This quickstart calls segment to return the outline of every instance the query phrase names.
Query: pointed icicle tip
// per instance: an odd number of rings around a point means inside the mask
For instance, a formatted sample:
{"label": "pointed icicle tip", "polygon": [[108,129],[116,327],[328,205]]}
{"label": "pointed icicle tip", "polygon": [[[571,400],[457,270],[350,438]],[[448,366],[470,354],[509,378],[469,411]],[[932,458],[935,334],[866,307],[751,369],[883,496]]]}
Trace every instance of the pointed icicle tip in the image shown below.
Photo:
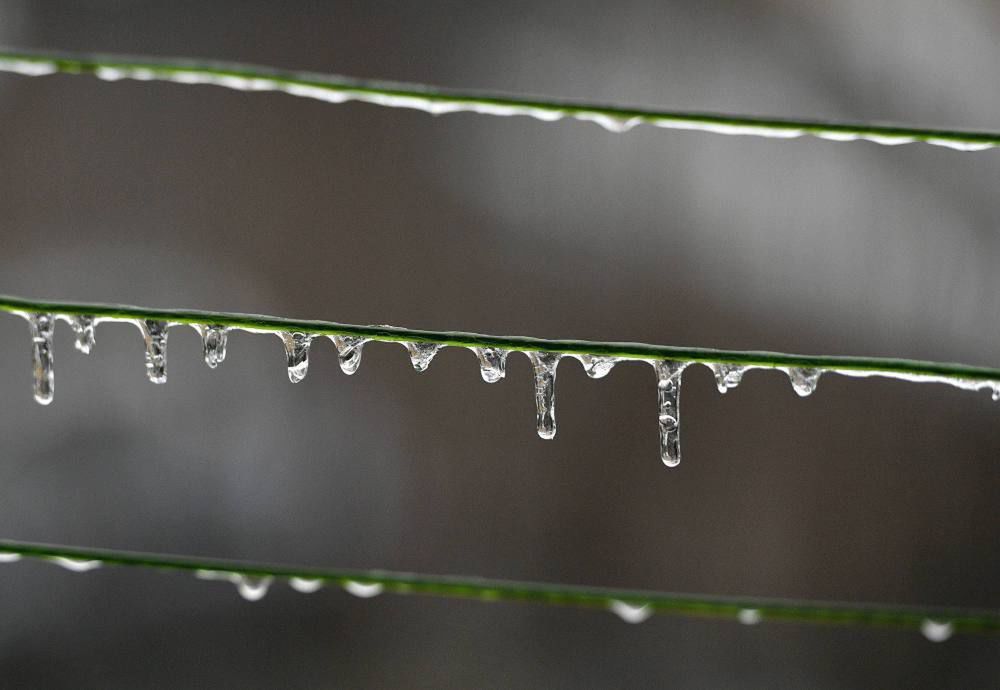
{"label": "pointed icicle tip", "polygon": [[206,365],[213,369],[219,366],[225,359],[227,350],[228,330],[225,326],[217,325],[197,325],[196,328],[201,335],[203,347],[203,355]]}
{"label": "pointed icicle tip", "polygon": [[94,328],[96,324],[94,317],[86,315],[76,315],[68,318],[68,322],[75,335],[74,347],[83,354],[90,354],[95,343],[95,337]]}
{"label": "pointed icicle tip", "polygon": [[725,394],[729,389],[737,387],[741,381],[744,374],[750,367],[741,365],[725,363],[711,363],[709,366],[715,377],[717,387],[720,393]]}
{"label": "pointed icicle tip", "polygon": [[309,363],[308,359],[312,336],[301,332],[283,332],[278,334],[284,345],[286,356],[288,378],[293,383],[301,382],[307,375]]}
{"label": "pointed icicle tip", "polygon": [[430,363],[436,355],[444,346],[443,344],[428,342],[405,342],[404,345],[408,351],[413,368],[418,372],[426,371]]}
{"label": "pointed icicle tip", "polygon": [[799,396],[804,397],[808,396],[816,390],[822,371],[814,368],[809,368],[793,367],[786,370],[794,390]]}
{"label": "pointed icicle tip", "polygon": [[667,467],[676,467],[680,462],[680,418],[679,401],[682,372],[688,363],[665,360],[651,362],[656,373],[657,380],[658,412],[661,460]]}
{"label": "pointed icicle tip", "polygon": [[556,432],[555,403],[555,386],[557,367],[562,356],[558,353],[535,351],[530,351],[526,353],[532,362],[535,384],[536,415],[537,431],[540,437],[547,440],[555,438]]}
{"label": "pointed icicle tip", "polygon": [[28,316],[32,342],[33,388],[34,398],[39,404],[47,405],[53,401],[54,388],[53,349],[54,318],[52,314],[34,313]]}
{"label": "pointed icicle tip", "polygon": [[497,382],[505,377],[505,368],[508,351],[500,348],[484,347],[469,348],[476,354],[479,361],[481,377],[486,383],[493,383]]}
{"label": "pointed icicle tip", "polygon": [[353,375],[358,369],[361,362],[363,345],[368,342],[365,338],[358,336],[347,336],[335,335],[328,336],[338,350],[339,364],[344,374]]}
{"label": "pointed icicle tip", "polygon": [[148,379],[154,383],[161,384],[166,382],[166,351],[169,322],[153,320],[139,320],[134,322],[141,332],[145,343],[145,366]]}
{"label": "pointed icicle tip", "polygon": [[586,373],[590,378],[597,379],[607,376],[619,360],[614,357],[586,354],[577,356],[577,358],[583,366]]}

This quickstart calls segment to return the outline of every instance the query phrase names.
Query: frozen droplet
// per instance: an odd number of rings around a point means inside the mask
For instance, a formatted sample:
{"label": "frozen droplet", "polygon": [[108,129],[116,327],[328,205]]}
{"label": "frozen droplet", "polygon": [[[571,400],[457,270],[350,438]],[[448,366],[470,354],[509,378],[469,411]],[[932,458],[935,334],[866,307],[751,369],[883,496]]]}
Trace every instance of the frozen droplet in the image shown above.
{"label": "frozen droplet", "polygon": [[745,608],[740,610],[737,617],[739,622],[745,625],[756,625],[762,622],[763,618],[762,613],[757,609],[749,608]]}
{"label": "frozen droplet", "polygon": [[627,623],[636,624],[644,622],[653,615],[654,610],[649,604],[633,604],[617,600],[609,602],[609,609]]}
{"label": "frozen droplet", "polygon": [[505,367],[508,351],[500,348],[482,347],[471,348],[478,358],[480,365],[480,372],[484,381],[488,383],[493,383],[505,378]]}
{"label": "frozen droplet", "polygon": [[743,375],[748,369],[748,367],[741,365],[725,363],[711,363],[709,365],[715,376],[717,387],[720,393],[726,393],[729,389],[737,387],[741,381]]}
{"label": "frozen droplet", "polygon": [[345,336],[335,335],[330,337],[338,351],[340,367],[345,374],[350,375],[354,374],[357,370],[361,362],[363,345],[368,341],[365,338],[357,336]]}
{"label": "frozen droplet", "polygon": [[51,556],[46,559],[52,563],[68,570],[75,572],[85,572],[97,569],[102,565],[100,560],[80,559],[58,556]]}
{"label": "frozen droplet", "polygon": [[134,322],[139,328],[144,338],[146,351],[145,356],[145,362],[147,377],[151,382],[161,384],[166,382],[166,349],[169,324],[165,321],[149,320],[139,320]]}
{"label": "frozen droplet", "polygon": [[613,357],[584,354],[577,357],[583,366],[586,373],[590,378],[598,379],[604,377],[608,374],[618,361],[618,359]]}
{"label": "frozen droplet", "polygon": [[538,435],[544,439],[553,439],[556,433],[555,404],[555,386],[557,367],[562,355],[557,353],[537,351],[529,351],[528,354],[533,366],[535,384],[536,418]]}
{"label": "frozen droplet", "polygon": [[954,634],[954,627],[951,622],[943,621],[942,622],[926,619],[921,623],[921,631],[925,638],[933,642],[942,642],[947,640]]}
{"label": "frozen droplet", "polygon": [[306,333],[298,332],[283,332],[278,334],[283,341],[286,354],[288,378],[293,383],[297,383],[305,379],[308,369],[308,359],[312,336]]}
{"label": "frozen droplet", "polygon": [[246,575],[236,574],[233,578],[233,582],[236,586],[237,590],[241,597],[248,601],[260,601],[267,593],[272,581],[272,577],[255,577]]}
{"label": "frozen droplet", "polygon": [[376,582],[367,583],[355,581],[346,581],[343,585],[345,591],[357,597],[364,598],[372,598],[384,592],[384,584]]}
{"label": "frozen droplet", "polygon": [[302,593],[313,593],[319,590],[324,584],[321,579],[317,579],[296,577],[289,578],[289,585],[296,591]]}
{"label": "frozen droplet", "polygon": [[652,362],[657,376],[658,406],[661,461],[669,467],[677,466],[681,459],[680,446],[679,399],[682,373],[687,363],[665,360]]}
{"label": "frozen droplet", "polygon": [[197,326],[202,338],[204,362],[211,368],[215,368],[225,360],[228,336],[228,329],[220,325],[199,325]]}
{"label": "frozen droplet", "polygon": [[32,341],[33,381],[34,397],[37,402],[43,405],[47,405],[52,402],[54,390],[54,378],[52,345],[55,320],[51,314],[29,314],[28,318]]}
{"label": "frozen droplet", "polygon": [[816,388],[822,371],[814,368],[803,368],[793,367],[786,370],[794,390],[799,396],[805,397],[811,394]]}
{"label": "frozen droplet", "polygon": [[85,315],[76,315],[69,318],[68,322],[75,335],[74,345],[77,350],[85,354],[90,354],[95,343],[95,335],[94,331],[95,321],[94,317]]}
{"label": "frozen droplet", "polygon": [[10,552],[0,552],[0,563],[11,563],[20,561],[22,559],[22,555],[18,553]]}
{"label": "frozen droplet", "polygon": [[418,342],[405,342],[404,345],[408,351],[413,368],[418,372],[422,372],[426,370],[434,357],[444,346],[438,343]]}

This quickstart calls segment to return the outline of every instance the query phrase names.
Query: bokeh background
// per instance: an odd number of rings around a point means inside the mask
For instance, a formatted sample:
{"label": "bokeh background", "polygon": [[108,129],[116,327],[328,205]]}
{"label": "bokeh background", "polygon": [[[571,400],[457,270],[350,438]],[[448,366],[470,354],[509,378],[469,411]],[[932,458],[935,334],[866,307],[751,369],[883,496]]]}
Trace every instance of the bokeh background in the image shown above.
{"label": "bokeh background", "polygon": [[[621,136],[587,124],[425,113],[177,85],[0,75],[0,292],[27,296],[250,312],[440,329],[999,364],[1000,152],[964,154],[933,147],[766,140],[640,128]],[[131,326],[99,326],[94,354],[77,354],[64,324],[56,330],[56,401],[46,409],[31,400],[28,333],[23,321],[0,318],[0,533],[4,538],[355,568],[379,568],[706,593],[1000,607],[1000,426],[990,397],[935,385],[825,377],[813,397],[799,400],[781,374],[752,372],[737,390],[720,397],[708,369],[693,366],[683,378],[683,465],[667,471],[658,460],[654,380],[647,366],[623,364],[604,380],[590,381],[574,361],[559,368],[557,439],[536,437],[529,365],[512,355],[506,381],[484,385],[470,352],[446,349],[418,376],[400,346],[369,345],[355,377],[341,374],[330,342],[316,343],[307,380],[290,385],[277,338],[235,334],[224,366],[208,371],[193,330],[171,332],[167,385],[146,382],[140,336]],[[1,1],[0,42],[18,47],[204,57],[370,77],[690,109],[997,129],[1000,8],[991,2],[732,0],[728,2],[130,2]],[[640,626],[594,611],[386,596],[364,601],[330,589],[308,597],[278,586],[260,603],[247,603],[229,585],[173,574],[113,569],[80,575],[35,562],[0,567],[0,684],[9,687],[818,687],[992,688],[1000,675],[998,640],[963,636],[935,645],[914,633],[655,617]]]}

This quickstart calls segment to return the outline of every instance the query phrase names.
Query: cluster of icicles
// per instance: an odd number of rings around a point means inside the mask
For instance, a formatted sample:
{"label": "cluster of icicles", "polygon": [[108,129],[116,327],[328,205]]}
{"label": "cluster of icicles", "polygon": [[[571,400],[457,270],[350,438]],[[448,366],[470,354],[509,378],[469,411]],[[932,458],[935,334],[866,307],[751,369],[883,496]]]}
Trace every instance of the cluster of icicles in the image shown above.
{"label": "cluster of icicles", "polygon": [[[247,601],[255,602],[264,598],[274,583],[276,577],[268,575],[252,575],[230,570],[195,570],[195,576],[202,580],[229,582],[234,585],[240,596]],[[385,591],[385,585],[380,582],[345,579],[313,578],[291,576],[286,578],[288,585],[295,591],[306,594],[317,592],[331,582],[338,584],[351,595],[365,599],[378,596]],[[609,599],[606,608],[627,623],[636,624],[644,622],[654,615],[654,607],[647,603]],[[42,559],[73,572],[86,572],[98,569],[104,564],[99,560],[69,558],[62,556],[46,556]],[[921,623],[921,632],[929,641],[942,642],[950,638],[954,632],[954,625],[947,621],[939,621],[928,618]],[[741,608],[736,613],[736,620],[745,625],[756,625],[765,621],[765,615],[757,608]],[[20,553],[0,551],[0,563],[14,563],[23,559]],[[401,593],[407,591],[404,584],[396,583],[393,590]],[[483,593],[483,598],[489,600],[489,593]]]}
{"label": "cluster of icicles", "polygon": [[[568,354],[536,350],[522,350],[531,360],[534,374],[537,428],[540,438],[551,439],[556,435],[555,386],[557,367],[562,358],[577,358],[590,378],[603,378],[620,361],[645,361],[653,367],[656,376],[661,460],[670,468],[680,463],[680,430],[679,399],[682,373],[691,362],[655,359],[624,358],[592,354]],[[147,377],[154,383],[166,383],[166,352],[168,329],[172,324],[168,321],[16,312],[28,320],[31,332],[35,400],[43,405],[52,402],[54,387],[53,362],[53,334],[56,320],[65,320],[75,332],[75,348],[89,354],[95,343],[94,329],[97,323],[106,321],[132,323],[141,331],[145,344],[145,362]],[[753,368],[779,369],[787,374],[796,394],[808,397],[816,388],[821,374],[827,371],[855,377],[884,376],[906,380],[943,382],[967,390],[990,390],[994,400],[1000,400],[1000,381],[967,380],[936,376],[862,370],[844,370],[797,367],[763,367],[713,362],[706,364],[714,373],[719,391],[723,393],[739,384],[745,372]],[[317,335],[304,332],[285,332],[244,328],[249,332],[278,334],[284,346],[289,380],[294,383],[302,381],[308,372],[310,346],[315,338],[328,337],[337,348],[341,369],[347,374],[354,374],[360,365],[363,345],[371,339],[349,335]],[[225,360],[229,327],[209,324],[189,324],[201,335],[205,362],[212,369]],[[481,376],[488,384],[504,379],[508,348],[469,346],[479,360]],[[437,342],[399,341],[407,350],[416,372],[424,372],[434,357],[445,345]]]}
{"label": "cluster of icicles", "polygon": [[[92,71],[100,80],[113,81],[125,79],[211,85],[243,91],[275,91],[331,103],[358,101],[382,106],[415,109],[435,115],[457,112],[468,112],[497,116],[526,116],[547,122],[568,119],[593,122],[612,132],[625,132],[641,124],[649,124],[660,128],[776,138],[794,138],[808,135],[839,142],[862,140],[884,145],[900,145],[920,141],[961,151],[979,151],[996,147],[993,142],[887,130],[868,131],[862,125],[856,128],[802,123],[756,122],[742,118],[710,117],[679,113],[616,113],[597,106],[569,104],[564,105],[524,102],[505,97],[479,97],[430,93],[421,85],[396,84],[389,88],[352,82],[343,78],[330,79],[321,76],[283,77],[254,74],[241,67],[218,71],[181,66],[108,64],[93,66]],[[60,72],[60,63],[42,58],[4,57],[0,59],[0,70],[28,76],[42,76]]]}

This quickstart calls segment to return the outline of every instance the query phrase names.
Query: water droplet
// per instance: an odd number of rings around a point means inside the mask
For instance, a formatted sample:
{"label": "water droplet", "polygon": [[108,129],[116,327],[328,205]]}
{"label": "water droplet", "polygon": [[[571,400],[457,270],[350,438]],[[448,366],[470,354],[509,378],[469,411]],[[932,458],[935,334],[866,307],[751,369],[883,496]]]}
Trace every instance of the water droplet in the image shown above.
{"label": "water droplet", "polygon": [[544,439],[553,439],[556,433],[555,404],[555,384],[557,367],[562,355],[556,353],[536,351],[526,352],[532,362],[535,382],[536,418],[538,435]]}
{"label": "water droplet", "polygon": [[954,627],[952,623],[948,622],[940,622],[929,619],[925,619],[921,625],[921,631],[925,638],[933,642],[943,642],[949,639],[954,633]]}
{"label": "water droplet", "polygon": [[51,314],[29,314],[28,318],[32,341],[33,379],[34,398],[39,404],[46,405],[52,402],[54,390],[54,377],[52,344],[55,320]]}
{"label": "water droplet", "polygon": [[283,342],[286,354],[288,378],[293,383],[301,382],[306,377],[309,363],[308,359],[312,336],[301,332],[283,332],[278,334]]}
{"label": "water droplet", "polygon": [[95,320],[93,317],[85,315],[76,315],[69,318],[68,321],[75,335],[75,340],[74,345],[77,350],[85,354],[90,354],[95,343],[95,336],[94,332]]}
{"label": "water droplet", "polygon": [[652,362],[657,378],[660,444],[661,460],[669,467],[677,466],[681,460],[680,449],[679,399],[682,373],[688,363],[664,360]]}
{"label": "water droplet", "polygon": [[363,345],[368,341],[365,338],[357,336],[342,336],[337,335],[329,337],[334,343],[338,351],[340,366],[343,372],[348,375],[354,374],[360,365],[361,361]]}
{"label": "water droplet", "polygon": [[76,572],[85,572],[97,569],[102,565],[100,560],[77,559],[59,556],[51,556],[46,559],[54,564],[71,571]]}
{"label": "water droplet", "polygon": [[619,360],[613,357],[584,354],[577,357],[583,366],[586,373],[590,378],[597,379],[607,376],[615,365]]}
{"label": "water droplet", "polygon": [[422,372],[427,369],[431,361],[444,346],[438,343],[414,342],[405,342],[404,345],[408,351],[413,368],[418,372]]}
{"label": "water droplet", "polygon": [[266,595],[273,580],[271,576],[254,576],[233,572],[209,570],[195,570],[195,576],[203,580],[228,581],[234,585],[241,597],[248,601],[258,601]]}
{"label": "water droplet", "polygon": [[993,401],[1000,401],[1000,385],[994,385],[992,392],[992,397],[991,395]]}
{"label": "water droplet", "polygon": [[788,368],[786,370],[794,390],[799,396],[806,397],[816,389],[822,370],[811,368]]}
{"label": "water droplet", "polygon": [[207,366],[211,368],[215,368],[223,362],[226,356],[227,343],[228,337],[228,329],[220,325],[199,325],[195,328],[200,332],[202,339],[204,360]]}
{"label": "water droplet", "polygon": [[321,579],[302,578],[298,577],[293,577],[289,579],[289,585],[296,591],[302,593],[313,593],[319,590],[324,584]]}
{"label": "water droplet", "polygon": [[653,608],[647,604],[638,605],[616,600],[609,602],[609,609],[627,623],[636,624],[644,622],[652,616],[654,612]]}
{"label": "water droplet", "polygon": [[165,321],[147,320],[139,320],[134,322],[139,328],[144,338],[146,350],[145,357],[145,364],[148,379],[154,383],[161,384],[166,382],[166,349],[169,324]]}
{"label": "water droplet", "polygon": [[8,552],[0,552],[0,563],[11,563],[20,561],[22,559],[22,555],[18,553]]}
{"label": "water droplet", "polygon": [[368,583],[364,583],[356,581],[346,581],[343,585],[344,589],[349,593],[357,597],[364,598],[372,598],[384,592],[384,585],[376,582]]}
{"label": "water droplet", "polygon": [[712,363],[708,365],[712,370],[715,376],[717,387],[720,393],[726,393],[729,389],[737,387],[741,381],[743,374],[750,368],[742,365],[723,363]]}
{"label": "water droplet", "polygon": [[484,348],[475,347],[470,349],[476,354],[480,364],[480,372],[484,381],[488,383],[493,383],[505,378],[505,365],[508,351],[500,348],[492,348],[488,347]]}
{"label": "water droplet", "polygon": [[763,618],[761,613],[758,609],[748,608],[739,610],[738,617],[739,622],[745,625],[756,625],[762,622]]}

